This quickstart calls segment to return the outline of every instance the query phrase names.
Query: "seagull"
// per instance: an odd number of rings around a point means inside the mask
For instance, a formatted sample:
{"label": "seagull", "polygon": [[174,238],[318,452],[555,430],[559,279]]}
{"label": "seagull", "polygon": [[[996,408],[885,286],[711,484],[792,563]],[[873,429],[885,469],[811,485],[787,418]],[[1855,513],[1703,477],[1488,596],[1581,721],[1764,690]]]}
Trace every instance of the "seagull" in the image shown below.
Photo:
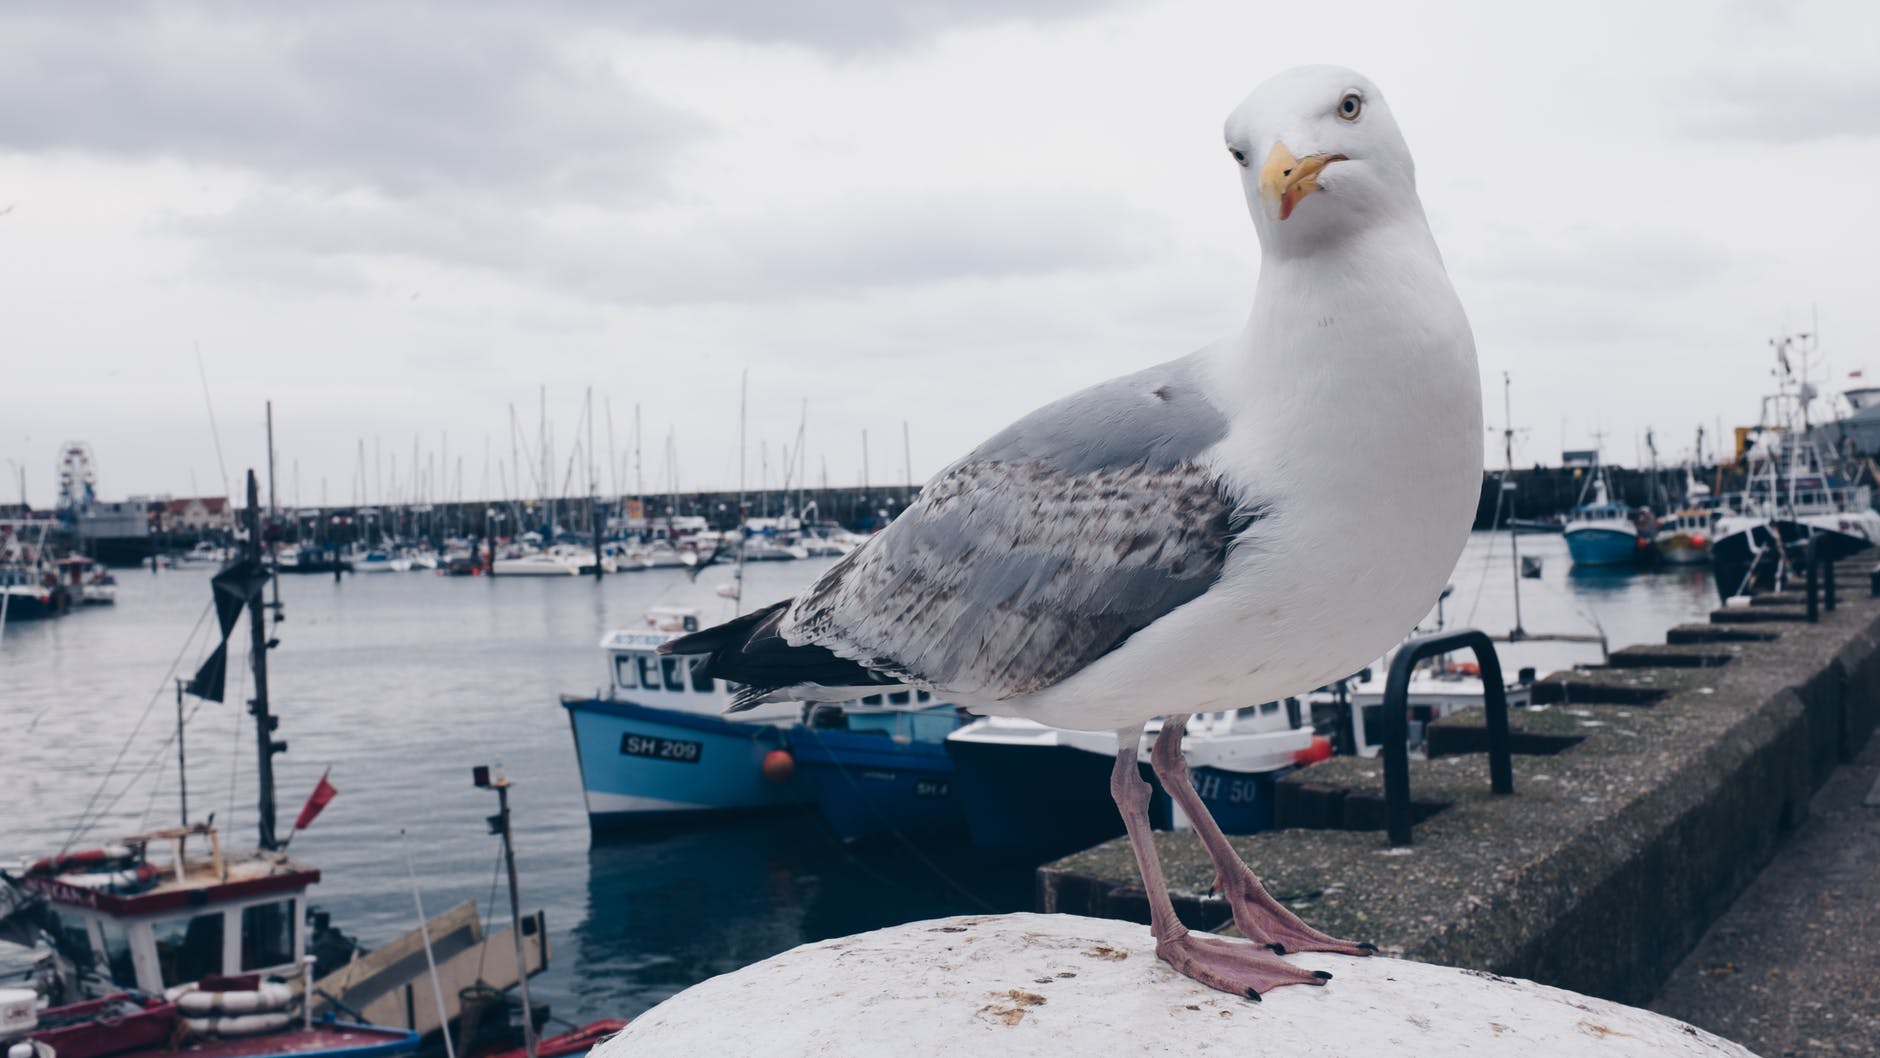
{"label": "seagull", "polygon": [[[707,673],[740,685],[731,712],[772,700],[835,701],[909,686],[941,694],[977,713],[1022,717],[1059,727],[1116,732],[1118,749],[1110,785],[1142,873],[1159,958],[1202,984],[1252,998],[1283,984],[1322,984],[1326,977],[1281,958],[1304,950],[1366,955],[1376,947],[1326,936],[1273,899],[1227,840],[1190,784],[1180,745],[1189,715],[1301,694],[1356,671],[1398,642],[1430,608],[1455,566],[1475,514],[1483,463],[1480,385],[1471,331],[1419,202],[1410,153],[1382,93],[1351,69],[1318,66],[1288,70],[1261,84],[1225,121],[1225,139],[1259,238],[1261,262],[1250,315],[1241,331],[1180,358],[1076,392],[1023,417],[939,473],[899,517],[794,597],[665,644],[668,654],[705,654]],[[1151,766],[1206,846],[1243,940],[1188,932],[1176,918],[1149,830],[1150,791],[1136,765],[1147,720],[1165,716],[1151,752]]]}

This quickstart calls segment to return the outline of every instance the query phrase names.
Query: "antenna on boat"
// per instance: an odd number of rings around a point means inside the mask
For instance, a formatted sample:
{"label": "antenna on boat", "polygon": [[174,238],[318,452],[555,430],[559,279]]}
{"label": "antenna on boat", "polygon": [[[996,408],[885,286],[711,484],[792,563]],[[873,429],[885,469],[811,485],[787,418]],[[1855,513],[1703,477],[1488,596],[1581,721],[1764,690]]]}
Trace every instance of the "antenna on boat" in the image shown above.
{"label": "antenna on boat", "polygon": [[489,819],[491,830],[502,838],[507,875],[509,899],[512,913],[512,935],[514,940],[518,981],[523,1010],[522,1024],[527,1058],[537,1058],[537,1043],[533,1021],[533,1012],[528,989],[528,967],[523,946],[518,885],[506,791],[511,784],[499,768],[493,770],[487,766],[475,766],[473,770],[473,784],[479,788],[496,790],[499,800],[499,813]]}
{"label": "antenna on boat", "polygon": [[184,739],[185,724],[183,695],[188,681],[180,677],[175,680],[176,688],[176,736],[179,772],[178,773],[180,796],[180,825],[186,829],[189,825],[188,812],[186,758]]}

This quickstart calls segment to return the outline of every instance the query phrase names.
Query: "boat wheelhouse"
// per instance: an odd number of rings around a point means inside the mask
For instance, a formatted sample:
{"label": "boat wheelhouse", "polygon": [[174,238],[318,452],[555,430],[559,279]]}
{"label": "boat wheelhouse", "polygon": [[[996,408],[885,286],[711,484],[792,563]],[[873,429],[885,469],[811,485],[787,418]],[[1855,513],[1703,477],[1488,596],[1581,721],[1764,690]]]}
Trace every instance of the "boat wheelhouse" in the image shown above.
{"label": "boat wheelhouse", "polygon": [[[206,823],[141,833],[101,849],[46,858],[30,865],[18,881],[22,888],[44,895],[56,916],[62,950],[92,957],[91,965],[122,986],[157,994],[216,975],[258,974],[291,977],[304,973],[306,890],[320,879],[320,872],[275,851],[225,856],[216,831]],[[150,858],[158,851],[168,851],[168,862]]]}

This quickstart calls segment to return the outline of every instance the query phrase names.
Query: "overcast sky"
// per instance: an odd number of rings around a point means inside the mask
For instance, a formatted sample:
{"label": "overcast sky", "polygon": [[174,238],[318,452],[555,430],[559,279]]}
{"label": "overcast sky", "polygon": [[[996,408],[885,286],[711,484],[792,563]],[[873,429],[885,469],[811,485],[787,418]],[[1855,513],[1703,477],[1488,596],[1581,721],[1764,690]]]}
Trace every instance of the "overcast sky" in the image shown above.
{"label": "overcast sky", "polygon": [[664,488],[670,435],[683,489],[737,485],[739,374],[750,372],[749,479],[757,485],[764,444],[774,485],[805,404],[810,481],[858,482],[866,428],[874,482],[902,480],[904,420],[918,480],[1018,415],[1072,389],[1184,353],[1241,324],[1258,274],[1258,250],[1220,124],[1254,84],[1292,64],[1334,61],[1366,72],[1388,97],[1416,156],[1422,199],[1475,330],[1491,424],[1500,425],[1501,372],[1512,374],[1519,462],[1550,461],[1603,430],[1608,458],[1632,464],[1647,426],[1667,456],[1689,448],[1695,428],[1751,422],[1770,381],[1767,339],[1819,316],[1825,383],[1880,360],[1874,179],[1880,171],[1880,5],[1763,3],[1566,5],[1019,0],[628,2],[45,3],[0,6],[0,456],[37,505],[51,503],[62,442],[89,442],[103,495],[216,493],[263,457],[263,400],[274,400],[282,500],[344,503],[368,488],[409,492],[414,439],[441,492],[476,495],[511,479],[511,405],[532,447],[545,385],[559,490],[593,389],[604,491],[632,488],[633,414],[640,409],[645,488]]}

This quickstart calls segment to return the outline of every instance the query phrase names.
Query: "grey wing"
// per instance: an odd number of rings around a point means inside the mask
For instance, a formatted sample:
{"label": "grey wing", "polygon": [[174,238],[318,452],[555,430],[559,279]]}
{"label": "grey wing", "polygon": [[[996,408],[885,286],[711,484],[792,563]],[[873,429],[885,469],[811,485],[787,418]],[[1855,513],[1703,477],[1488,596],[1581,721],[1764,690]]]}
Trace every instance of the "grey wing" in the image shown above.
{"label": "grey wing", "polygon": [[1197,460],[1226,433],[1227,421],[1198,385],[1192,356],[1083,391],[1027,416],[936,477],[906,512],[792,603],[780,630],[791,645],[817,645],[880,673],[965,696],[998,701],[1044,689],[1077,672],[1162,616],[1206,591],[1219,575],[1233,540],[1265,508],[1230,495]]}

